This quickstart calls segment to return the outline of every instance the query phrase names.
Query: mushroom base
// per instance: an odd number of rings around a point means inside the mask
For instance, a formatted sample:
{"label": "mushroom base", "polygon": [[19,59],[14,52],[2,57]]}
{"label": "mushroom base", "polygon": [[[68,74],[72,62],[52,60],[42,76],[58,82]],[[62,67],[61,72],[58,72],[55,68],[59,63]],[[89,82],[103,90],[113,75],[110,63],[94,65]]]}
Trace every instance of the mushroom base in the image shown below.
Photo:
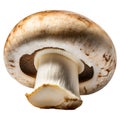
{"label": "mushroom base", "polygon": [[81,105],[82,104],[82,100],[78,97],[77,97],[73,94],[71,92],[67,91],[63,88],[59,87],[60,86],[54,85],[45,84],[43,85],[35,90],[35,91],[30,94],[26,94],[26,96],[29,102],[33,105],[40,108],[50,108],[65,109],[74,109]]}

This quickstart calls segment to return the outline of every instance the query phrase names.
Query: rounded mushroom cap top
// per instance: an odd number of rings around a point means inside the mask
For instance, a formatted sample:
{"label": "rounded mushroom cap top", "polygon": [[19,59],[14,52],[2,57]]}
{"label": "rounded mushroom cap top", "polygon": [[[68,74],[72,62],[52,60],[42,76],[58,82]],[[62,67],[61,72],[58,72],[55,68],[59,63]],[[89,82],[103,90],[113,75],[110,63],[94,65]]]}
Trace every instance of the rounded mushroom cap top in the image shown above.
{"label": "rounded mushroom cap top", "polygon": [[97,91],[104,87],[108,83],[112,76],[114,72],[116,64],[116,54],[114,46],[110,38],[102,28],[92,21],[85,17],[75,13],[66,11],[42,11],[44,12],[39,12],[31,15],[25,18],[18,23],[13,29],[10,33],[5,44],[4,51],[4,58],[7,69],[10,74],[17,80],[24,85],[30,87],[34,87],[36,75],[36,70],[34,66],[34,57],[37,51],[48,49],[57,49],[65,51],[76,57],[76,58],[84,63],[84,71],[78,75],[79,79],[80,87],[80,94],[89,94]]}

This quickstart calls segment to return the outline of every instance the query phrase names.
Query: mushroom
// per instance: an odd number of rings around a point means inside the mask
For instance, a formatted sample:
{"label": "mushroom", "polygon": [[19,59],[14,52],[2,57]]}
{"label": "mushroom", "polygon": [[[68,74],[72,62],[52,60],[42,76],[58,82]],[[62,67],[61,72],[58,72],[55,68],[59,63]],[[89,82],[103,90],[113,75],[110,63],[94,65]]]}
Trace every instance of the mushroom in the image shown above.
{"label": "mushroom", "polygon": [[29,102],[35,106],[41,108],[49,108],[70,109],[74,109],[81,105],[82,101],[79,95],[85,95],[96,92],[104,87],[110,80],[114,72],[116,64],[116,54],[114,46],[110,38],[104,30],[94,22],[83,16],[72,12],[66,11],[56,11],[45,11],[36,13],[29,16],[20,21],[13,29],[10,33],[5,44],[4,51],[4,59],[6,67],[8,71],[17,81],[26,86],[34,89],[31,93],[27,93],[26,96]]}

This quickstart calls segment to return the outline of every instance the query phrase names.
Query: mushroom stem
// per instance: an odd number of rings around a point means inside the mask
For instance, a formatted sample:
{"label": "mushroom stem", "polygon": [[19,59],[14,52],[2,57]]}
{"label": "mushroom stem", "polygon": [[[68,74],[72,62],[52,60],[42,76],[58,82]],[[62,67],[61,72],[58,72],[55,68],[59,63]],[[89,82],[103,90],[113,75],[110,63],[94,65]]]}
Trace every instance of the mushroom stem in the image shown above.
{"label": "mushroom stem", "polygon": [[67,58],[61,55],[55,54],[51,54],[43,56],[42,60],[41,60],[37,71],[37,75],[36,79],[35,88],[37,88],[42,85],[45,84],[50,84],[59,86],[69,91],[79,97],[79,89],[78,72],[78,68],[77,64],[74,63],[74,62]]}
{"label": "mushroom stem", "polygon": [[[67,109],[69,108],[70,109],[78,107],[81,103],[80,95],[79,90],[78,71],[78,65],[74,62],[68,58],[62,55],[57,54],[53,53],[55,54],[50,53],[52,54],[47,54],[40,57],[42,58],[38,58],[39,60],[39,62],[37,66],[37,75],[35,85],[35,92],[33,92],[38,94],[36,96],[34,93],[33,97],[34,96],[32,101],[31,103],[36,106],[39,107],[51,107]],[[30,98],[29,100],[31,101]]]}

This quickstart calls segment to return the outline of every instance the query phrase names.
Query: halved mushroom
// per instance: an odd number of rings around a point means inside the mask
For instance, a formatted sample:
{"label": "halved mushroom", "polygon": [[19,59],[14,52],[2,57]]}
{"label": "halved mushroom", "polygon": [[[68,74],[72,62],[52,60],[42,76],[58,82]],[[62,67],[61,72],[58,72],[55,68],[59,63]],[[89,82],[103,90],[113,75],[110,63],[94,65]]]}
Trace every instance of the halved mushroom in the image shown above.
{"label": "halved mushroom", "polygon": [[34,88],[33,92],[29,94],[25,94],[30,103],[37,107],[44,108],[74,109],[81,105],[82,101],[80,95],[90,94],[99,90],[107,84],[111,78],[114,72],[116,64],[116,55],[114,46],[111,40],[104,30],[96,24],[90,20],[80,15],[71,12],[65,11],[46,11],[42,12],[36,13],[27,17],[18,23],[13,29],[9,35],[6,42],[4,49],[4,58],[7,69],[10,74],[23,85]]}

